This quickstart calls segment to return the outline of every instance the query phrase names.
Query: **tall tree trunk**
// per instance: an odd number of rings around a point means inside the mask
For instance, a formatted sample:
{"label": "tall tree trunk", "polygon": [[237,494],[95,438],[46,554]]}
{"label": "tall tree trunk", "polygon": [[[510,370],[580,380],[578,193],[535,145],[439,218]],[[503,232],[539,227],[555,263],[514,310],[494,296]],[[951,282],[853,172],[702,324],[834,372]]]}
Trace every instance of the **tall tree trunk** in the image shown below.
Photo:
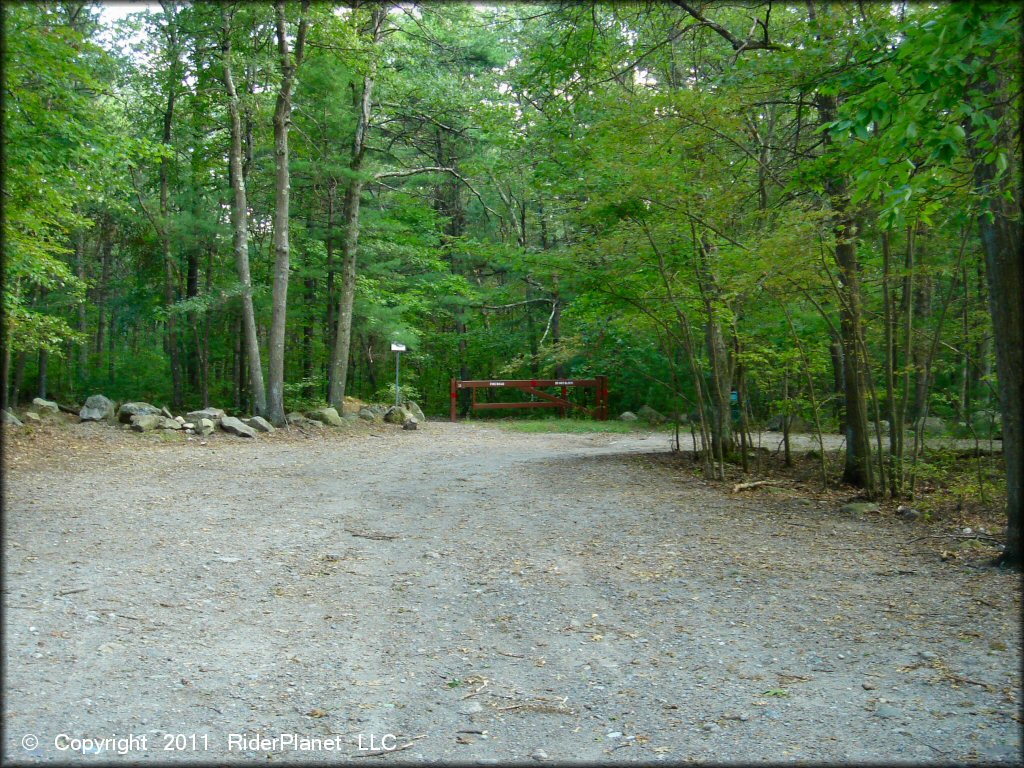
{"label": "tall tree trunk", "polygon": [[718,315],[721,294],[711,267],[716,248],[705,234],[697,238],[695,228],[692,232],[697,255],[697,280],[706,313],[705,334],[705,343],[710,362],[711,380],[710,384],[713,409],[712,428],[712,452],[723,467],[724,462],[735,450],[732,427],[731,407],[732,367],[728,350]]}
{"label": "tall tree trunk", "polygon": [[[922,269],[918,269],[914,295],[914,315],[918,320],[919,327],[922,332],[915,335],[913,347],[913,361],[915,373],[915,385],[914,398],[911,415],[915,421],[924,413],[927,396],[927,382],[924,369],[929,346],[928,340],[923,332],[927,327],[932,311],[934,281],[932,277]],[[927,230],[924,225],[919,225],[911,238],[913,250],[916,251],[915,260],[918,265],[922,265],[926,254],[925,241]]]}
{"label": "tall tree trunk", "polygon": [[18,353],[15,362],[15,368],[11,387],[10,402],[10,407],[17,407],[19,403],[20,391],[23,385],[25,371],[27,360],[27,353],[23,351]]}
{"label": "tall tree trunk", "polygon": [[9,377],[12,352],[10,343],[6,343],[4,346],[3,354],[0,358],[0,410],[7,410],[9,403]]}
{"label": "tall tree trunk", "polygon": [[289,221],[290,217],[290,179],[288,133],[291,121],[292,99],[297,68],[301,63],[308,24],[307,10],[308,2],[303,3],[303,9],[295,42],[294,53],[290,52],[283,0],[276,0],[275,7],[276,32],[282,79],[278,92],[273,119],[275,166],[275,203],[273,244],[275,257],[272,299],[272,317],[269,337],[267,395],[267,418],[277,426],[285,423],[284,400],[284,375],[285,345],[290,258]]}
{"label": "tall tree trunk", "polygon": [[[164,268],[164,306],[167,311],[165,345],[170,364],[172,383],[172,407],[179,410],[183,405],[183,387],[179,345],[177,335],[177,316],[171,309],[176,300],[175,289],[175,269],[169,219],[169,176],[171,159],[165,155],[161,158],[159,166],[161,224],[159,228]],[[163,117],[162,142],[169,151],[172,137],[172,129],[178,89],[180,84],[179,39],[178,20],[174,11],[174,3],[163,2],[162,6],[167,17],[167,33],[168,54],[171,58],[167,82],[167,99]]]}
{"label": "tall tree trunk", "polygon": [[[231,213],[235,262],[241,285],[241,316],[239,321],[244,331],[245,352],[256,415],[267,416],[267,404],[254,311],[248,248],[248,207],[245,174],[243,164],[242,131],[238,99],[231,68],[231,28],[226,6],[221,6],[223,26],[222,52],[224,69],[223,77],[228,96],[230,123],[229,176],[232,192]],[[240,384],[236,388],[236,407],[240,407],[241,389]],[[236,345],[240,343],[236,336]]]}
{"label": "tall tree trunk", "polygon": [[308,383],[304,390],[304,397],[312,398],[315,391],[315,386],[312,382],[313,378],[313,344],[314,330],[313,310],[316,298],[316,279],[312,277],[306,277],[304,281],[305,299],[307,310],[306,320],[303,327],[302,348],[302,365],[303,377]]}
{"label": "tall tree trunk", "polygon": [[333,360],[336,346],[335,337],[337,328],[336,317],[337,301],[335,281],[336,267],[334,255],[335,237],[334,227],[335,222],[337,187],[337,179],[332,176],[328,183],[327,212],[326,239],[326,301],[324,327],[326,333],[325,346],[328,351],[328,372],[333,370]]}
{"label": "tall tree trunk", "polygon": [[107,302],[111,270],[111,260],[112,238],[104,236],[100,246],[100,279],[96,291],[97,319],[97,327],[95,339],[95,350],[97,357],[97,368],[102,368],[106,334]]}
{"label": "tall tree trunk", "polygon": [[[87,303],[84,299],[77,304],[77,329],[81,336],[81,340],[75,351],[75,375],[73,379],[73,391],[77,397],[78,390],[82,387],[88,367],[87,318]],[[75,265],[76,275],[84,286],[86,280],[85,257],[85,229],[79,229],[75,235]]]}
{"label": "tall tree trunk", "polygon": [[[342,287],[339,295],[335,341],[335,352],[329,379],[329,404],[342,412],[347,379],[351,346],[352,316],[354,303],[361,195],[364,183],[362,174],[366,148],[366,140],[371,114],[376,68],[372,65],[363,79],[361,92],[353,87],[353,104],[358,114],[350,164],[350,173],[343,204],[343,213],[346,230],[342,246]],[[380,40],[387,9],[381,6],[374,6],[371,19],[372,42],[375,46]]]}
{"label": "tall tree trunk", "polygon": [[37,391],[37,397],[46,399],[48,390],[49,356],[48,350],[43,349],[39,351],[38,364]]}
{"label": "tall tree trunk", "polygon": [[[843,479],[847,483],[874,493],[875,487],[871,461],[870,435],[866,395],[866,378],[868,374],[861,331],[862,317],[862,306],[859,263],[857,258],[856,239],[859,227],[856,218],[852,213],[847,179],[838,171],[826,178],[825,186],[833,209],[833,232],[835,239],[835,260],[839,268],[840,329],[844,361],[844,372],[846,456]],[[817,100],[821,124],[832,122],[836,116],[837,102],[834,96],[818,93]],[[829,132],[824,133],[826,147],[832,143]]]}
{"label": "tall tree trunk", "polygon": [[[1024,262],[1021,258],[1020,190],[1014,183],[1014,173],[1008,171],[1000,177],[995,164],[983,161],[985,150],[978,148],[973,127],[968,127],[969,146],[974,162],[974,185],[982,206],[978,220],[987,271],[989,304],[993,325],[1003,433],[1003,453],[1007,476],[1007,512],[1008,526],[1006,548],[1000,560],[1007,564],[1021,564],[1024,560],[1024,300]],[[1016,138],[1008,135],[1009,121],[1004,103],[993,98],[993,105],[987,109],[988,115],[1000,128],[995,145],[1008,148],[1010,157],[1014,156],[1012,145]],[[984,78],[976,87],[984,93],[994,96],[995,86]]]}

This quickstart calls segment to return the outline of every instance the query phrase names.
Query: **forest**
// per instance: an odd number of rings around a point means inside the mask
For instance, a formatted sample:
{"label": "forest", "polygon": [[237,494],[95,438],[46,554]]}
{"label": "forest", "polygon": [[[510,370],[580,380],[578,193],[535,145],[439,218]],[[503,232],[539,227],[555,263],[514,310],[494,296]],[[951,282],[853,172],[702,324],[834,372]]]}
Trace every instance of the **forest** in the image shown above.
{"label": "forest", "polygon": [[447,415],[450,379],[609,377],[611,412],[651,406],[695,433],[705,474],[723,478],[726,464],[747,464],[752,434],[766,428],[842,434],[846,443],[838,466],[820,464],[824,483],[846,482],[871,498],[911,499],[919,481],[923,434],[1002,441],[1004,472],[988,482],[1008,514],[1006,561],[1021,559],[1024,288],[1021,254],[1021,10],[1015,3],[708,2],[392,3],[185,3],[170,0],[111,17],[95,2],[3,3],[3,410],[42,396],[79,404],[91,394],[260,415],[279,425],[291,409],[395,398],[393,341],[405,344],[401,388],[430,415]]}

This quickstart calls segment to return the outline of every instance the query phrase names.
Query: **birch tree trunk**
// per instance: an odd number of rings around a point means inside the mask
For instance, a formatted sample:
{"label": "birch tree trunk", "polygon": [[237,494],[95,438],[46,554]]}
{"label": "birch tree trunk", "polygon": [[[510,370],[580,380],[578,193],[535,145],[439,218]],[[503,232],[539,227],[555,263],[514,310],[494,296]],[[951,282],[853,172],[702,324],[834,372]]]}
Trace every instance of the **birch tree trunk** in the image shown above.
{"label": "birch tree trunk", "polygon": [[242,289],[241,299],[245,354],[248,364],[250,386],[256,415],[266,416],[267,404],[254,311],[248,250],[248,211],[247,194],[242,159],[242,131],[238,99],[231,67],[231,28],[225,5],[221,7],[224,39],[222,43],[223,77],[228,96],[230,123],[229,175],[232,192],[231,213],[235,261]]}
{"label": "birch tree trunk", "polygon": [[289,47],[283,0],[277,0],[275,7],[276,34],[282,79],[278,92],[273,120],[275,167],[275,204],[273,241],[274,259],[271,325],[269,335],[269,360],[267,386],[267,419],[277,426],[285,424],[285,417],[283,397],[285,344],[290,258],[289,223],[290,213],[290,181],[288,137],[296,72],[302,58],[308,23],[306,12],[309,3],[304,3],[293,55]]}
{"label": "birch tree trunk", "polygon": [[[353,100],[357,113],[357,122],[349,167],[351,171],[346,190],[343,205],[343,217],[346,230],[342,245],[341,289],[339,293],[334,353],[330,370],[328,403],[342,413],[351,346],[352,319],[356,276],[356,266],[359,238],[361,196],[364,184],[362,173],[366,149],[366,138],[372,111],[372,101],[376,70],[376,66],[372,62],[363,80],[361,92],[353,90]],[[372,40],[375,46],[380,40],[386,11],[382,6],[375,6],[372,12],[371,25]]]}

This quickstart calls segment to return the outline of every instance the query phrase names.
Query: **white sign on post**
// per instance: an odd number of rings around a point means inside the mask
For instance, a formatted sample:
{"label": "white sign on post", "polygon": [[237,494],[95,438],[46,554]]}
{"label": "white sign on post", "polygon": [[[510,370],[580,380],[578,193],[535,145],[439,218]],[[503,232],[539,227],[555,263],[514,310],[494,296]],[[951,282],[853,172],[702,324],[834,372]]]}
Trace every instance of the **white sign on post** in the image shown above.
{"label": "white sign on post", "polygon": [[392,342],[391,345],[391,351],[401,352],[406,351],[406,345]]}

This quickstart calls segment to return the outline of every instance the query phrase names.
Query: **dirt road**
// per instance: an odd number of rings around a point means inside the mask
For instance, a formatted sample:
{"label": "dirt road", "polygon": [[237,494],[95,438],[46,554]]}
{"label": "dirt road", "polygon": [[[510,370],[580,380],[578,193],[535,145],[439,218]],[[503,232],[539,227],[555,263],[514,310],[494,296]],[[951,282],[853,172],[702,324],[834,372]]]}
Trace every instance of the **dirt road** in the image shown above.
{"label": "dirt road", "polygon": [[250,443],[221,434],[204,442],[164,441],[96,425],[66,426],[45,450],[25,439],[5,455],[5,642],[4,761],[132,760],[321,761],[363,757],[379,762],[648,761],[1012,761],[1020,756],[1020,576],[938,560],[933,550],[905,544],[918,531],[905,522],[844,516],[833,506],[767,494],[729,495],[673,470],[664,459],[668,439],[601,435],[526,435],[466,424],[427,423],[414,433],[383,427],[328,437],[269,436]]}

